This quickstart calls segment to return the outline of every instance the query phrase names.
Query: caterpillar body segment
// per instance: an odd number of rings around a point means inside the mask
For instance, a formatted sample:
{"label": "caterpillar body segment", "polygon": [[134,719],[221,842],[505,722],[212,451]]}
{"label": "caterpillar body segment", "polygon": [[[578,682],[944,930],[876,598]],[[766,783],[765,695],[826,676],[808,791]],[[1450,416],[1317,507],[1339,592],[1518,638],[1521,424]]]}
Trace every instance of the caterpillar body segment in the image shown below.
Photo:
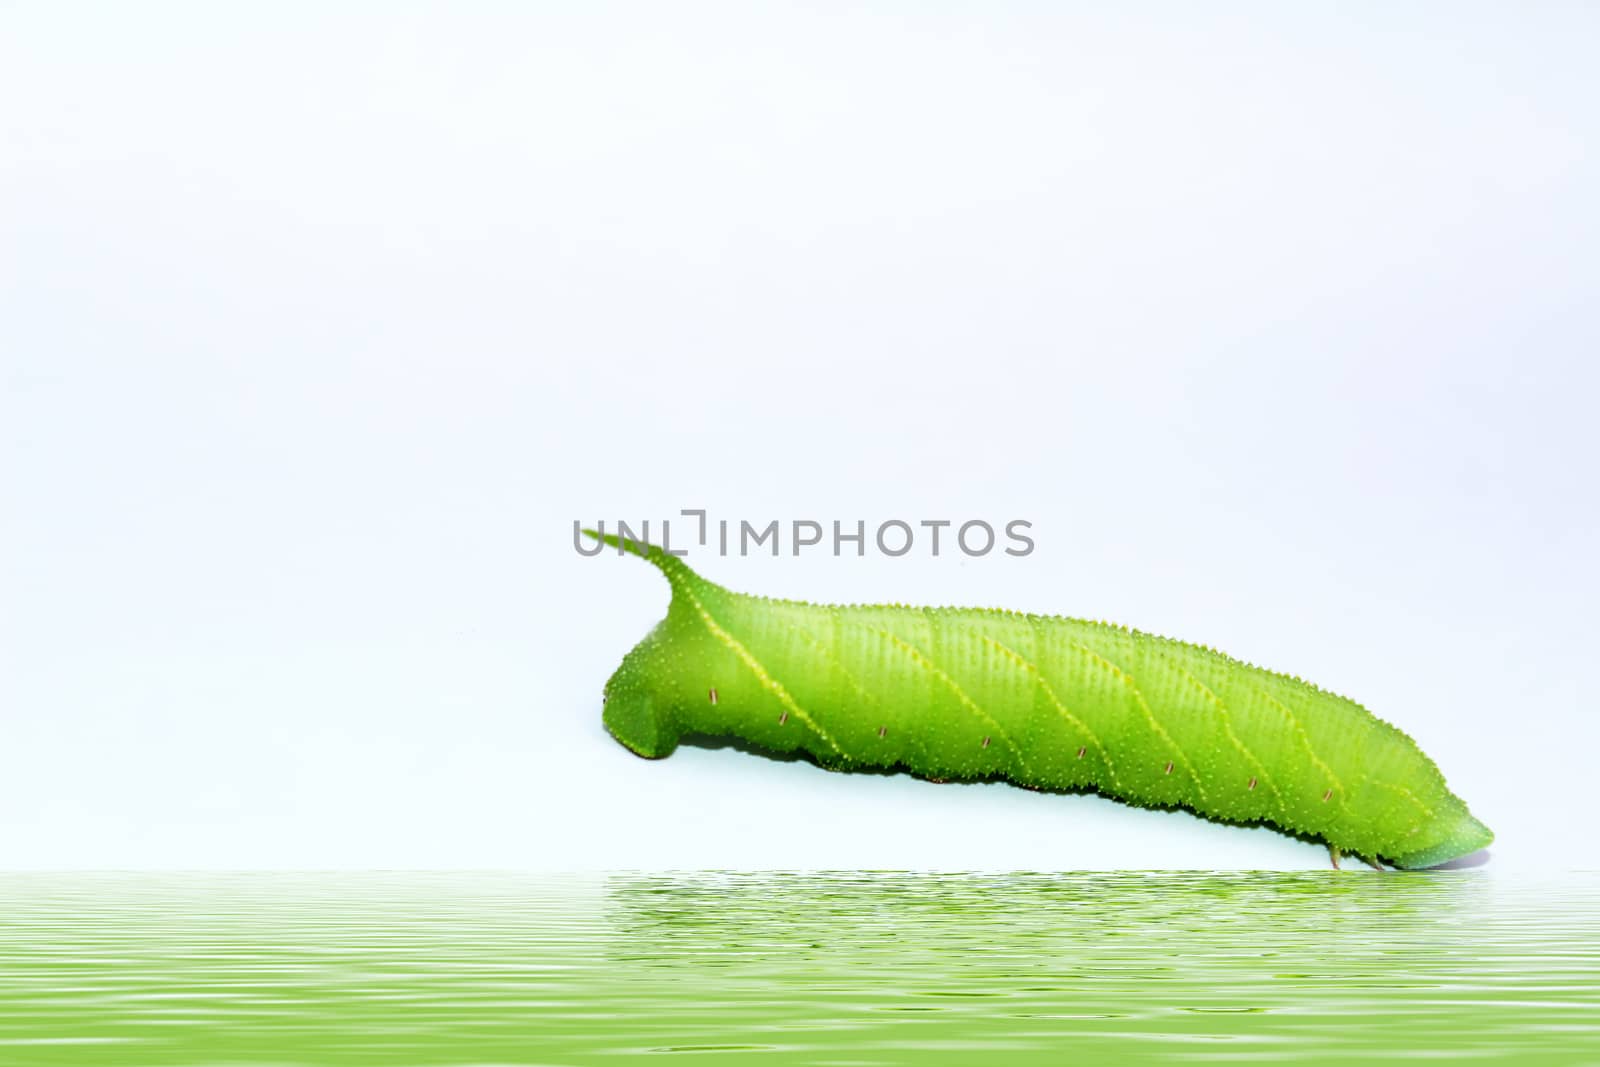
{"label": "caterpillar body segment", "polygon": [[1409,868],[1434,866],[1485,847],[1493,835],[1447,787],[1441,773],[1409,737],[1350,700],[1204,648],[1101,623],[996,610],[812,604],[740,595],[699,577],[681,559],[651,545],[591,534],[653,562],[666,575],[673,593],[667,616],[630,652],[606,684],[603,721],[614,738],[642,757],[663,758],[687,735],[731,736],[765,752],[804,753],[831,770],[901,768],[933,780],[998,778],[1041,790],[1091,790],[1133,805],[1184,808],[1221,822],[1265,824],[1328,844],[1331,850]]}

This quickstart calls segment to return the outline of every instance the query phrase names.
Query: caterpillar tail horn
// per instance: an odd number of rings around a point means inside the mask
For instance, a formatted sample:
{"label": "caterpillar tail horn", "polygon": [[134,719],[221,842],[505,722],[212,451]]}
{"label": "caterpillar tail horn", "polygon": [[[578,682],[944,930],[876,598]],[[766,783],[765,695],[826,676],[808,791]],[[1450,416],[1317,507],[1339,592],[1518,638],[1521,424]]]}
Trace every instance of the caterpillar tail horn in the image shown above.
{"label": "caterpillar tail horn", "polygon": [[675,594],[679,580],[695,582],[703,581],[680,557],[665,550],[659,546],[591,529],[585,528],[580,532],[624,553],[631,553],[651,563],[661,570],[673,585]]}
{"label": "caterpillar tail horn", "polygon": [[683,626],[706,589],[714,587],[695,573],[682,559],[658,546],[586,528],[581,532],[625,553],[632,553],[657,567],[667,579],[673,593],[667,616],[629,653],[604,686],[602,722],[608,731],[624,746],[641,757],[656,759],[670,755],[676,748],[681,734],[668,706],[645,680],[659,676],[661,661],[670,655],[668,647],[672,630]]}

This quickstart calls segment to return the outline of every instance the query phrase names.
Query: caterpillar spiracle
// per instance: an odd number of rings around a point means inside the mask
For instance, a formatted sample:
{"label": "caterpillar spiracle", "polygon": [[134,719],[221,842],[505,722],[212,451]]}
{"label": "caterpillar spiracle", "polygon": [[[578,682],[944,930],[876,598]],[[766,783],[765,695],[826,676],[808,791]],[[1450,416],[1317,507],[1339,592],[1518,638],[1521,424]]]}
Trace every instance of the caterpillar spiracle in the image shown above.
{"label": "caterpillar spiracle", "polygon": [[1328,845],[1336,867],[1341,853],[1402,868],[1430,867],[1482,849],[1494,836],[1449,789],[1439,769],[1407,735],[1353,702],[1294,678],[1252,666],[1209,649],[1108,624],[998,610],[871,605],[821,605],[738,594],[700,577],[679,557],[654,546],[586,530],[613,547],[639,555],[661,569],[672,589],[667,615],[626,657],[604,686],[603,725],[626,748],[649,759],[668,756],[685,735],[731,737],[770,754],[802,753],[833,770],[900,768],[932,780],[998,779],[1050,791],[1090,791],[1137,806],[1186,809],[1218,822],[1265,825]]}

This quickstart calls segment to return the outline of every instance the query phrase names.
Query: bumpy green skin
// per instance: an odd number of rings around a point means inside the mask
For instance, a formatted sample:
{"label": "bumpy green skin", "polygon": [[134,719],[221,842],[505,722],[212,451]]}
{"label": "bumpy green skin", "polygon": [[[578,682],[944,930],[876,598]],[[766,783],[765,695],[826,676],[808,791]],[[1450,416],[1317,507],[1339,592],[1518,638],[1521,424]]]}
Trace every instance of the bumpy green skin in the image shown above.
{"label": "bumpy green skin", "polygon": [[1441,773],[1408,736],[1349,700],[1210,650],[1106,624],[996,610],[820,605],[739,595],[698,577],[680,558],[628,541],[622,546],[656,563],[672,585],[668,615],[626,658],[605,686],[604,725],[622,744],[643,757],[664,757],[687,735],[731,737],[773,753],[805,752],[823,766],[839,770],[900,767],[933,780],[998,778],[1041,789],[1090,790],[1140,806],[1180,807],[1223,822],[1268,824],[1357,856],[1409,869],[1436,865],[1487,846],[1493,835],[1447,787]]}

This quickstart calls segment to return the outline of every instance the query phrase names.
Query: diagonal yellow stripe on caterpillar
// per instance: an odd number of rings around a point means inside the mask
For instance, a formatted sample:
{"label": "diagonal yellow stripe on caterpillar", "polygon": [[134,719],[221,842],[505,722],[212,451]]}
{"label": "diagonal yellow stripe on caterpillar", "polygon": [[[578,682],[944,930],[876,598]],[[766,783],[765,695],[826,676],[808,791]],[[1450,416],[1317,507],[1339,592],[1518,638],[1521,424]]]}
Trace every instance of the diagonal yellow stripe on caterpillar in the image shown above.
{"label": "diagonal yellow stripe on caterpillar", "polygon": [[[982,635],[980,639],[1030,674],[1032,680],[1048,698],[1057,711],[1085,737],[1101,758],[1108,771],[1113,788],[1119,788],[1120,784],[1113,761],[1104,746],[1087,724],[1068,709],[1045,679],[1038,666],[1004,644],[986,635]],[[797,626],[780,615],[775,614],[772,619],[788,634],[803,641],[828,662],[855,692],[864,704],[876,705],[880,702],[838,658],[827,645],[806,629]],[[1002,730],[996,729],[996,734],[1011,743]],[[990,723],[994,723],[993,718],[984,714]],[[968,701],[972,707],[977,707],[976,702]]]}
{"label": "diagonal yellow stripe on caterpillar", "polygon": [[[1338,798],[1338,805],[1342,814],[1349,815],[1349,791],[1332,769],[1316,752],[1303,725],[1295,711],[1263,689],[1245,680],[1244,684],[1254,693],[1260,696],[1282,713],[1290,722],[1311,760],[1322,770]],[[1370,785],[1395,793],[1423,814],[1424,821],[1434,818],[1434,811],[1406,787],[1376,780],[1364,773],[1359,773],[1357,777],[1358,784]]]}
{"label": "diagonal yellow stripe on caterpillar", "polygon": [[961,705],[986,724],[993,735],[1005,743],[1015,757],[1024,774],[1032,776],[1032,771],[1020,749],[1001,724],[985,711],[944,671],[921,650],[888,630],[859,623],[846,623],[854,628],[889,640],[893,646],[941,681],[957,698]]}
{"label": "diagonal yellow stripe on caterpillar", "polygon": [[1088,725],[1070,711],[1061,701],[1046,680],[1037,665],[1004,644],[984,634],[981,639],[1000,652],[1015,664],[1025,669],[1063,717],[1083,734],[1094,747],[1107,769],[1113,788],[1120,788],[1120,783],[1112,760],[1108,752]]}
{"label": "diagonal yellow stripe on caterpillar", "polygon": [[751,671],[762,685],[775,695],[787,712],[806,725],[838,755],[846,760],[850,758],[831,735],[820,726],[793,698],[785,687],[773,677],[743,644],[715,621],[702,602],[686,588],[680,588],[681,592],[713,637],[734,653]]}
{"label": "diagonal yellow stripe on caterpillar", "polygon": [[1259,778],[1272,793],[1277,803],[1280,818],[1286,824],[1291,823],[1283,795],[1259,759],[1246,747],[1233,729],[1231,712],[1219,696],[1186,669],[1168,660],[1168,664],[1198,689],[1218,713],[1219,720],[1229,741],[1246,759],[1256,771]]}
{"label": "diagonal yellow stripe on caterpillar", "polygon": [[1129,674],[1116,664],[1076,640],[1070,640],[1066,643],[1088,657],[1094,662],[1110,672],[1129,688],[1151,729],[1175,755],[1189,776],[1202,800],[1208,799],[1208,795],[1200,778],[1188,758],[1157,719],[1143,693]]}
{"label": "diagonal yellow stripe on caterpillar", "polygon": [[1278,710],[1287,718],[1311,761],[1321,770],[1338,796],[1340,810],[1348,811],[1348,806],[1346,789],[1332,769],[1318,754],[1310,742],[1309,736],[1296,713],[1264,689],[1251,683],[1242,673],[1239,679],[1245,687]]}
{"label": "diagonal yellow stripe on caterpillar", "polygon": [[[1340,809],[1348,811],[1348,797],[1350,792],[1327,764],[1320,758],[1311,745],[1307,734],[1298,716],[1293,710],[1262,689],[1247,682],[1252,690],[1276,707],[1286,716],[1294,727],[1310,757],[1325,774],[1330,781],[1339,798]],[[1435,811],[1405,786],[1376,780],[1366,774],[1362,773],[1357,776],[1358,783],[1372,785],[1397,794],[1422,813],[1425,820],[1432,820]]]}

